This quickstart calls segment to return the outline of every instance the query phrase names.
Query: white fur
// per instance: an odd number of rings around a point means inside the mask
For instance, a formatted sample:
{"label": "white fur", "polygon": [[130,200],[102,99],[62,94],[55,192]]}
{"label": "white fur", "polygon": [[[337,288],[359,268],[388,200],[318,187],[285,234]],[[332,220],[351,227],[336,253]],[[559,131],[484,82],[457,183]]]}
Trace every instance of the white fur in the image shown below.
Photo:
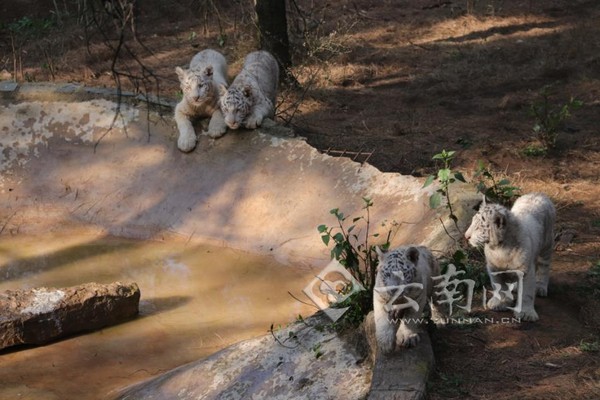
{"label": "white fur", "polygon": [[279,67],[274,57],[266,51],[256,51],[247,55],[242,69],[228,89],[224,86],[220,86],[219,90],[221,98],[220,105],[225,122],[230,129],[237,129],[242,126],[249,129],[254,129],[262,124],[263,118],[273,118],[274,116],[279,74]]}
{"label": "white fur", "polygon": [[[514,270],[523,272],[523,289],[522,308],[520,312],[515,312],[515,316],[526,321],[535,321],[539,319],[538,315],[534,308],[534,303],[536,292],[540,296],[547,296],[550,269],[553,247],[553,231],[556,215],[555,207],[547,196],[539,193],[523,195],[514,204],[511,210],[499,205],[489,205],[483,204],[479,211],[474,217],[470,226],[465,234],[466,238],[472,246],[479,246],[484,245],[487,269],[492,283],[502,284],[491,272]],[[503,309],[513,303],[507,297],[492,297],[487,304],[489,308],[498,310]]]}
{"label": "white fur", "polygon": [[[421,327],[416,320],[422,318],[428,300],[434,293],[431,277],[439,275],[439,266],[432,254],[426,247],[409,245],[385,253],[377,248],[379,259],[378,269],[373,297],[376,338],[379,350],[386,354],[390,353],[395,350],[397,345],[405,347],[411,347],[417,345],[420,340],[419,332]],[[421,289],[415,287],[404,290],[398,299],[394,300],[394,292],[382,288],[408,283],[419,283],[423,285]],[[395,304],[407,304],[403,296],[411,297],[418,305],[418,309],[407,308],[403,310],[394,310],[389,308]],[[435,302],[430,302],[432,319],[436,322],[444,321],[444,315]]]}
{"label": "white fur", "polygon": [[178,147],[181,151],[188,152],[194,149],[197,141],[197,137],[192,124],[192,119],[200,117],[211,117],[208,130],[206,134],[212,137],[222,136],[227,130],[218,106],[219,98],[219,86],[227,86],[227,62],[223,55],[214,50],[207,49],[198,53],[192,58],[189,69],[185,70],[179,67],[175,69],[180,81],[181,88],[183,92],[183,99],[176,105],[174,116],[179,132]]}

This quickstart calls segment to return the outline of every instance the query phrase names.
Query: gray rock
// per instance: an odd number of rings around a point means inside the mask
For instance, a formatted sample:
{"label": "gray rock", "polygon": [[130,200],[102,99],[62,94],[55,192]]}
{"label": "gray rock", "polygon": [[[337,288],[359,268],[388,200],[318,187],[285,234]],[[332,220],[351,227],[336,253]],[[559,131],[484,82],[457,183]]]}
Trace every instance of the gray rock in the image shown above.
{"label": "gray rock", "polygon": [[9,81],[3,81],[1,82],[0,83],[0,92],[10,92],[14,91],[18,87],[18,83],[17,82]]}
{"label": "gray rock", "polygon": [[269,399],[365,399],[369,389],[370,366],[354,337],[341,336],[326,327],[332,322],[321,313],[302,321],[298,322],[269,335],[245,341],[229,347],[205,359],[185,365],[146,382],[127,389],[118,396],[122,400],[147,399]]}
{"label": "gray rock", "polygon": [[117,282],[109,284],[90,283],[78,286],[60,289],[50,288],[38,288],[26,290],[6,291],[0,295],[0,349],[23,344],[43,344],[72,334],[94,330],[126,321],[136,315],[139,309],[140,291],[136,283],[125,284]]}
{"label": "gray rock", "polygon": [[421,341],[416,347],[404,349],[398,349],[390,355],[377,354],[377,349],[373,311],[365,319],[361,327],[369,347],[370,359],[374,360],[370,393],[369,392],[368,400],[417,400],[424,399],[426,395],[426,384],[428,377],[434,366],[434,354],[429,336],[425,330],[421,333]]}

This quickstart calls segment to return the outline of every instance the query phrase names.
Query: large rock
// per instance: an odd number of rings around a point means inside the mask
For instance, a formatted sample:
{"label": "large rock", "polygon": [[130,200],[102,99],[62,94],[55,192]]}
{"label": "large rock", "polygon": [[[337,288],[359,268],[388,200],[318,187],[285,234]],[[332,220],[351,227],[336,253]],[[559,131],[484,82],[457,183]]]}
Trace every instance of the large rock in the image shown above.
{"label": "large rock", "polygon": [[117,282],[107,285],[91,283],[73,287],[60,289],[50,288],[39,288],[27,290],[7,291],[0,295],[0,349],[23,344],[43,344],[70,335],[84,331],[94,330],[126,321],[136,315],[139,309],[140,291],[136,283],[125,284]]}
{"label": "large rock", "polygon": [[[289,130],[266,122],[260,129],[231,131],[216,141],[202,135],[194,152],[183,154],[176,148],[177,132],[173,121],[123,103],[115,121],[116,103],[99,99],[87,101],[26,101],[14,103],[0,100],[0,142],[0,173],[0,220],[4,221],[4,232],[34,233],[59,230],[71,223],[85,225],[102,233],[143,239],[152,238],[162,239],[171,235],[188,240],[199,240],[274,256],[282,263],[310,267],[325,267],[329,261],[329,249],[323,244],[316,228],[322,224],[336,226],[338,221],[328,212],[335,207],[352,218],[364,215],[364,197],[372,199],[374,205],[370,211],[371,233],[379,233],[381,238],[386,238],[392,222],[396,220],[398,231],[393,237],[393,245],[411,242],[428,245],[439,254],[446,252],[449,241],[438,219],[438,212],[429,208],[428,196],[436,189],[432,186],[423,189],[423,179],[381,172],[369,164],[362,164],[345,157],[333,157],[319,152]],[[22,86],[14,96],[24,99],[29,91]],[[354,230],[364,236],[366,228]],[[439,233],[443,240],[431,240]]]}
{"label": "large rock", "polygon": [[144,383],[128,388],[117,397],[122,400],[229,399],[325,399],[365,399],[369,391],[371,366],[367,361],[365,348],[355,336],[341,336],[328,328],[332,322],[323,314],[316,315],[267,335],[233,345],[205,359],[182,366]]}

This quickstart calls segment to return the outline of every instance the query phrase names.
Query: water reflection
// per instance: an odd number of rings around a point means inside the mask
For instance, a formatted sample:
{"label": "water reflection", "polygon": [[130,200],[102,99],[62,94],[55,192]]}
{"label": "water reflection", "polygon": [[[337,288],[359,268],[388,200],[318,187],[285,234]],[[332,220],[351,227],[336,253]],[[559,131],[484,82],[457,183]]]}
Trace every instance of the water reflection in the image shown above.
{"label": "water reflection", "polygon": [[43,399],[103,399],[110,391],[150,377],[212,353],[234,342],[266,333],[271,324],[285,324],[300,314],[307,316],[316,310],[294,300],[287,292],[299,293],[312,278],[312,273],[277,264],[272,259],[230,249],[177,241],[159,242],[130,240],[112,237],[99,237],[79,232],[70,235],[22,236],[0,236],[0,291],[46,286],[63,287],[89,282],[136,281],[141,289],[140,316],[132,321],[96,332],[70,338],[45,346],[0,352],[0,398]]}

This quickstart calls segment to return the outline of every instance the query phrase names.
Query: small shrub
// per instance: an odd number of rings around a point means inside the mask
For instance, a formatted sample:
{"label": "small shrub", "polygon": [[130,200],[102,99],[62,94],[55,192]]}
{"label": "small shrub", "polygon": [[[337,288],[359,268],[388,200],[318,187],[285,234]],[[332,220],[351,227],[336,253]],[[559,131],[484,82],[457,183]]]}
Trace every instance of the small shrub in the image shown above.
{"label": "small shrub", "polygon": [[480,160],[475,171],[474,177],[476,181],[475,185],[478,193],[482,193],[488,199],[493,202],[499,203],[505,206],[510,207],[516,198],[519,196],[520,188],[512,185],[509,180],[505,178],[497,180],[487,166]]}
{"label": "small shrub", "polygon": [[[456,229],[460,232],[458,225],[458,218],[455,214],[450,198],[450,185],[457,181],[466,182],[465,178],[461,172],[451,170],[451,164],[455,155],[455,151],[450,151],[442,150],[442,152],[434,155],[432,159],[443,163],[442,168],[438,170],[437,175],[430,175],[426,180],[422,188],[424,188],[430,185],[436,180],[437,180],[439,186],[435,193],[430,196],[429,202],[430,208],[435,209],[441,205],[442,199],[446,199],[445,206],[449,212],[449,218],[454,222]],[[446,232],[454,241],[457,238],[452,237],[441,219],[439,219]]]}
{"label": "small shrub", "polygon": [[547,155],[548,149],[545,147],[538,145],[529,144],[524,150],[523,148],[523,153],[525,156],[532,157],[544,157]]}
{"label": "small shrub", "polygon": [[600,350],[600,342],[599,340],[591,341],[586,341],[582,340],[580,343],[579,347],[581,351],[588,352],[599,352]]}
{"label": "small shrub", "polygon": [[441,268],[441,273],[445,274],[449,265],[452,264],[456,267],[457,272],[462,271],[460,279],[469,279],[474,281],[474,290],[481,290],[489,281],[489,279],[483,260],[478,259],[467,250],[461,248],[454,252],[451,257],[441,260],[440,264]]}
{"label": "small shrub", "polygon": [[[366,290],[354,293],[344,301],[332,306],[335,307],[349,307],[340,320],[336,322],[335,327],[341,329],[347,326],[358,326],[368,312],[372,310],[372,296],[377,270],[378,258],[373,241],[380,237],[379,233],[371,233],[370,210],[374,203],[369,198],[363,198],[364,204],[364,215],[352,218],[351,223],[347,224],[349,217],[345,215],[337,208],[330,210],[331,214],[337,218],[337,226],[330,227],[326,225],[319,225],[317,229],[325,246],[334,245],[331,249],[331,257],[339,261]],[[397,222],[392,222],[389,226],[386,239],[378,246],[383,249],[389,249],[390,241],[398,226]],[[384,222],[381,227],[388,227],[388,223]],[[350,292],[352,288],[345,288],[345,292]]]}
{"label": "small shrub", "polygon": [[[373,206],[373,202],[367,198],[363,198],[364,204],[365,215],[353,218],[350,226],[346,226],[347,217],[337,208],[330,210],[330,213],[336,217],[338,223],[337,227],[329,227],[326,225],[321,225],[317,228],[323,242],[327,247],[331,243],[335,244],[331,250],[331,257],[339,261],[343,266],[347,268],[357,281],[361,283],[368,291],[372,290],[375,284],[376,269],[378,261],[377,254],[374,246],[370,241],[379,237],[378,233],[371,234],[370,208]],[[385,242],[379,246],[386,250],[389,246],[391,237],[395,230],[396,223],[392,223],[392,227],[388,232]],[[364,225],[365,233],[362,240],[361,237],[359,222]]]}
{"label": "small shrub", "polygon": [[565,121],[571,117],[571,113],[579,108],[583,105],[582,101],[572,98],[566,103],[560,106],[553,105],[550,100],[552,86],[548,85],[543,87],[539,94],[540,98],[531,104],[529,112],[535,121],[533,128],[533,132],[537,138],[546,149],[554,148],[559,130],[563,128]]}

